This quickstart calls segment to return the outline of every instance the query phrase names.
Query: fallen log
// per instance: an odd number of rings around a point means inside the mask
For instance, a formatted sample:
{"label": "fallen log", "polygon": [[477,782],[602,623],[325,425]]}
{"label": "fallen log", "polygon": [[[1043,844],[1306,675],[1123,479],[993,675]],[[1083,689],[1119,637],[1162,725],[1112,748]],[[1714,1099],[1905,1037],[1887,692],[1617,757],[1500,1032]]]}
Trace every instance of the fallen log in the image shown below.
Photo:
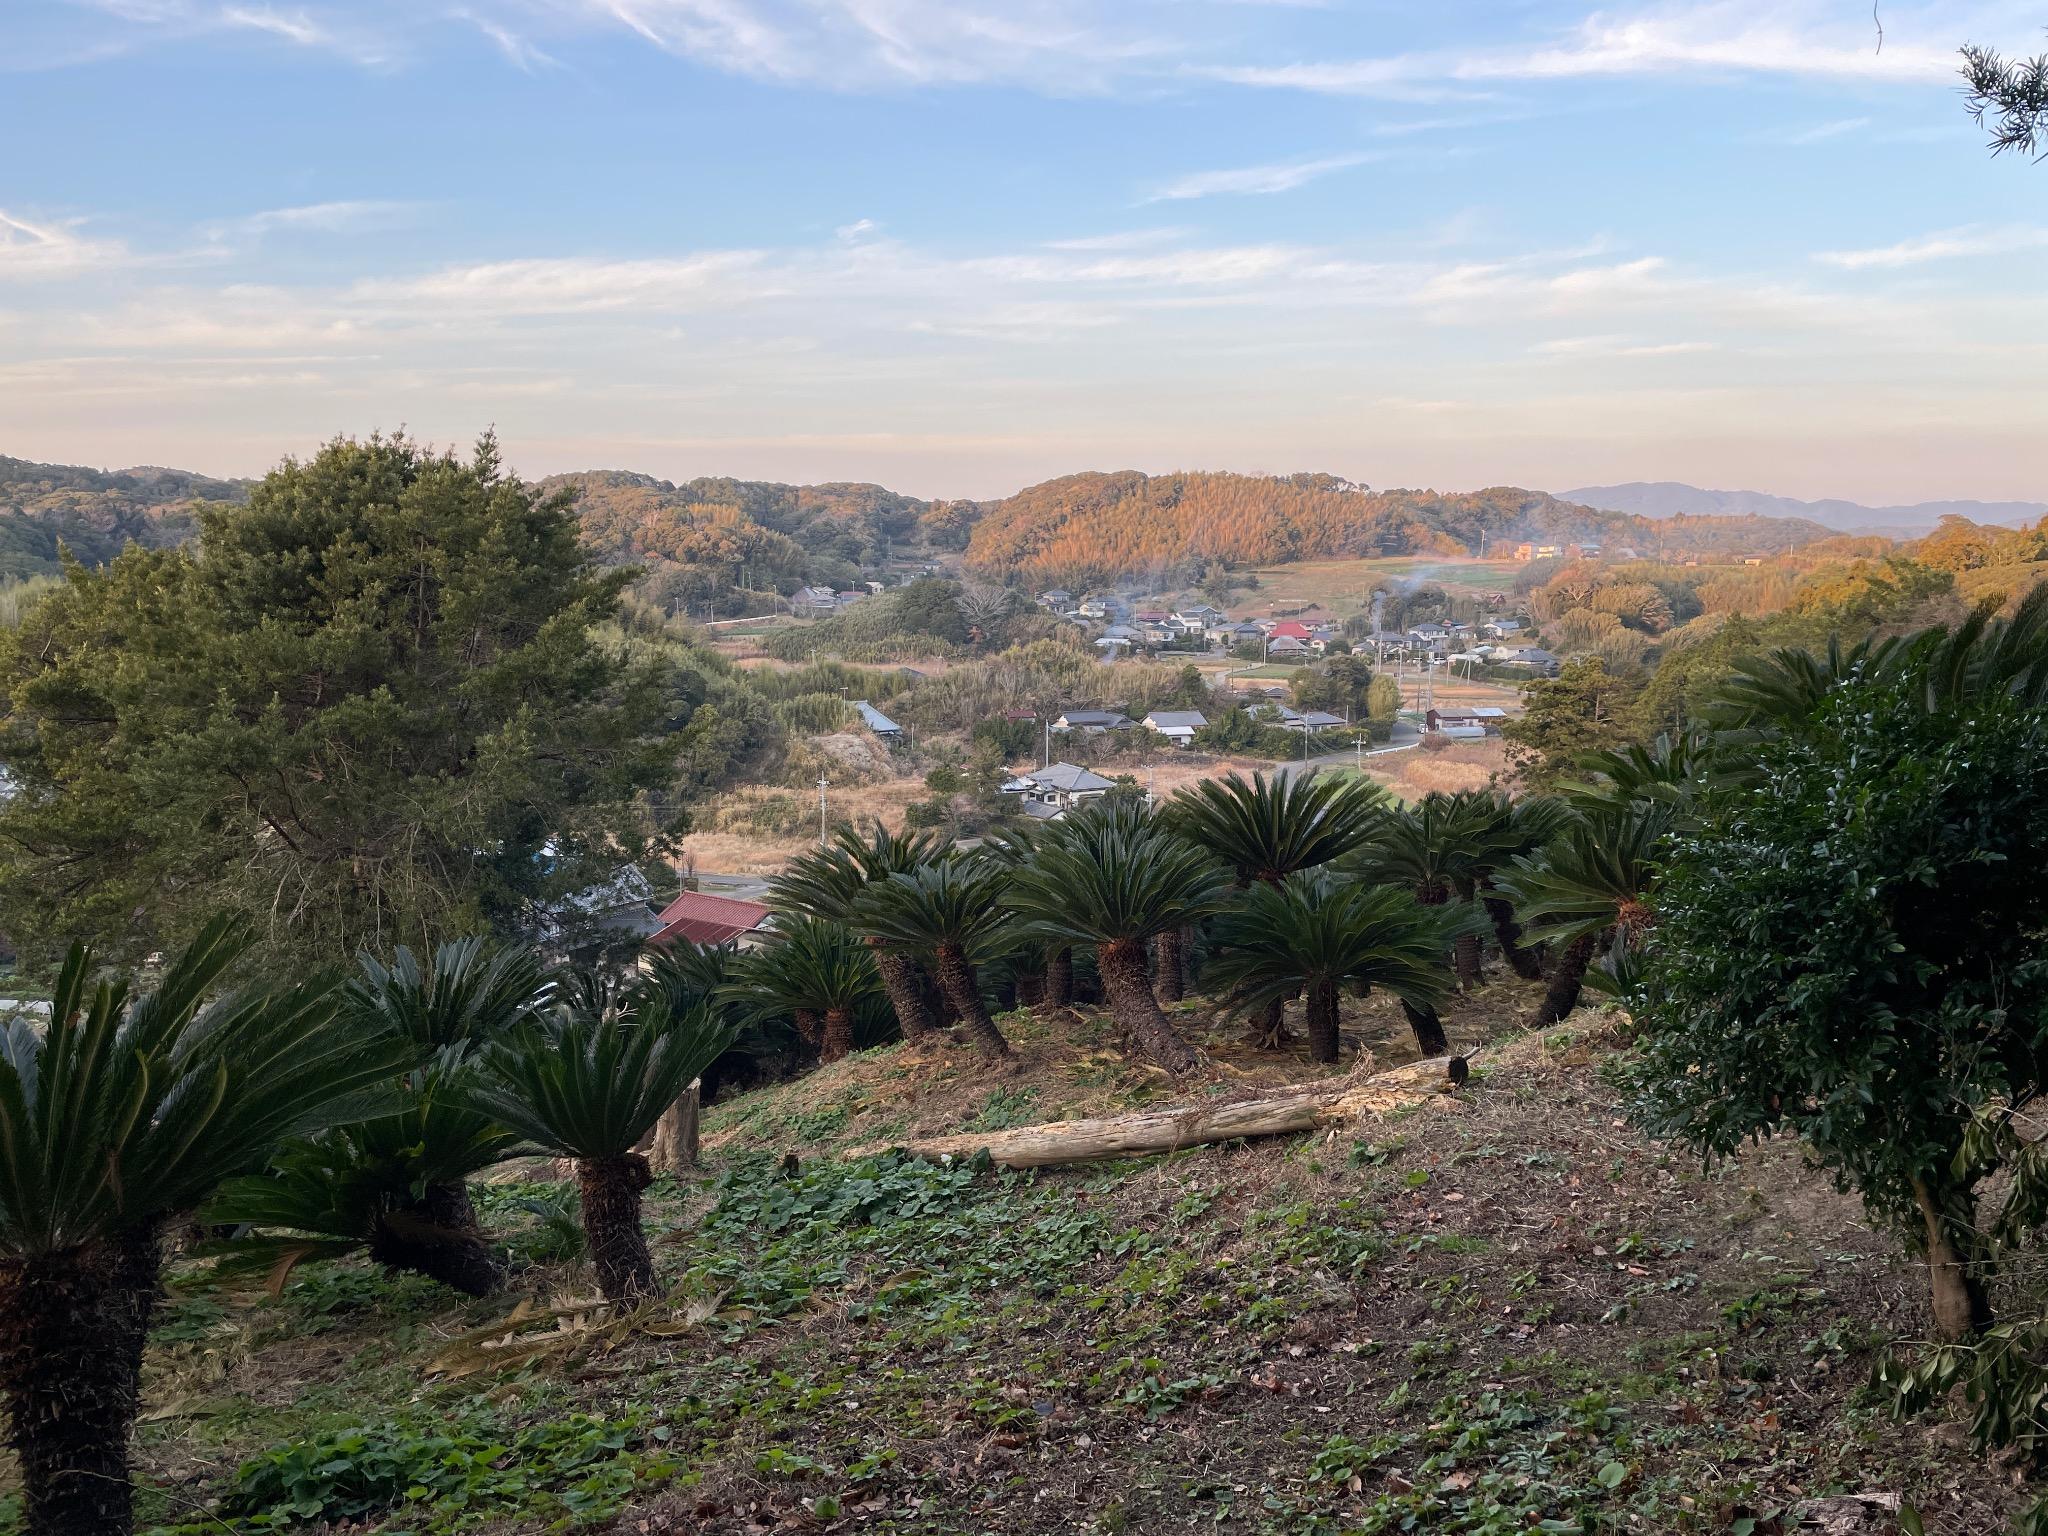
{"label": "fallen log", "polygon": [[[996,1164],[1013,1169],[1152,1155],[1207,1143],[1305,1132],[1350,1123],[1365,1114],[1383,1113],[1425,1101],[1451,1090],[1447,1057],[1413,1062],[1357,1080],[1307,1088],[1295,1087],[1255,1096],[1117,1116],[1054,1122],[1000,1131],[941,1136],[894,1144],[906,1152],[934,1159],[965,1159],[985,1150]],[[869,1147],[851,1155],[871,1155],[885,1148]]]}

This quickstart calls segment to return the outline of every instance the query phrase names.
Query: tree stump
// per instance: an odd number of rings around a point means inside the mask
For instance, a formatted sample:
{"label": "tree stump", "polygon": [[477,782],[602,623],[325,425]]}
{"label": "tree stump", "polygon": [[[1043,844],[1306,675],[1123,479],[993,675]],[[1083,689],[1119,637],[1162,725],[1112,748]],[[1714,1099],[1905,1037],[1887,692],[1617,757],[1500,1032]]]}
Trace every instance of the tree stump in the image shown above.
{"label": "tree stump", "polygon": [[697,1167],[699,1159],[701,1080],[694,1080],[658,1120],[651,1135],[647,1154],[651,1169],[657,1174],[670,1174]]}

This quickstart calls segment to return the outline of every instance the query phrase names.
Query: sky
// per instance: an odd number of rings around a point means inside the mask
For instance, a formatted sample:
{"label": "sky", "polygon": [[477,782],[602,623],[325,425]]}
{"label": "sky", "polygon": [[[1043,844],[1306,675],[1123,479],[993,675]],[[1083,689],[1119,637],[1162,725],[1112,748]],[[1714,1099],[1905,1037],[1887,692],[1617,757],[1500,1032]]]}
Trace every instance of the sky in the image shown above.
{"label": "sky", "polygon": [[786,480],[873,480],[919,496],[988,497],[1079,469],[1326,471],[1378,486],[1562,488],[1643,478],[1886,503],[1957,497],[2048,499],[2048,166],[1991,157],[1960,106],[1956,48],[2048,49],[2047,0],[1652,0],[823,0],[0,0],[0,452],[32,459],[254,475],[335,435],[395,429],[458,445],[490,426],[526,475],[599,467]]}

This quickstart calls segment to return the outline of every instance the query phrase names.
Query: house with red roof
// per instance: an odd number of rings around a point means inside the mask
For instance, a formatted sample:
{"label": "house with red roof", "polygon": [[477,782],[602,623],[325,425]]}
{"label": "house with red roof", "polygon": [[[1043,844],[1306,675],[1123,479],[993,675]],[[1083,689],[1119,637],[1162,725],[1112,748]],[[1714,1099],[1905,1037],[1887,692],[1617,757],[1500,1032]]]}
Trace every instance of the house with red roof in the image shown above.
{"label": "house with red roof", "polygon": [[681,938],[705,947],[734,941],[741,948],[753,948],[761,942],[771,909],[759,903],[700,891],[685,890],[660,911],[658,920],[661,926],[645,942],[651,947],[663,947]]}

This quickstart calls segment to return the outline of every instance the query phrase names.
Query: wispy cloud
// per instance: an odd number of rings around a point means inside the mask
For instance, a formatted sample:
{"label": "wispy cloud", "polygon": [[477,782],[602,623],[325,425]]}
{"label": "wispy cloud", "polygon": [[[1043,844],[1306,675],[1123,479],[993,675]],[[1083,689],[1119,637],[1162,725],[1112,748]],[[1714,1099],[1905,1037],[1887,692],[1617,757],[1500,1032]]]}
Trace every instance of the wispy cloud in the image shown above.
{"label": "wispy cloud", "polygon": [[1766,137],[1763,141],[1793,147],[1803,147],[1825,143],[1863,132],[1872,126],[1873,120],[1868,117],[1853,117],[1834,120],[1788,130]]}
{"label": "wispy cloud", "polygon": [[0,279],[67,277],[95,269],[121,265],[132,259],[127,247],[119,241],[93,239],[80,234],[76,223],[24,219],[0,209]]}
{"label": "wispy cloud", "polygon": [[450,14],[458,19],[467,21],[495,46],[504,58],[522,71],[534,74],[539,68],[555,66],[557,62],[552,56],[501,20],[473,10],[460,9]]}
{"label": "wispy cloud", "polygon": [[1143,202],[1190,200],[1222,195],[1261,195],[1288,192],[1335,172],[1353,168],[1384,156],[1362,152],[1320,158],[1192,173],[1177,178],[1148,193]]}
{"label": "wispy cloud", "polygon": [[395,227],[416,212],[420,205],[410,202],[386,200],[341,200],[270,209],[211,224],[204,231],[216,243],[239,238],[258,239],[277,232],[309,232],[327,234]]}
{"label": "wispy cloud", "polygon": [[212,15],[213,22],[222,28],[252,30],[273,36],[303,48],[335,54],[359,65],[374,67],[388,65],[398,56],[376,30],[338,29],[303,9],[287,11],[264,5],[225,5]]}
{"label": "wispy cloud", "polygon": [[1722,350],[1718,343],[1700,340],[1646,342],[1624,335],[1595,335],[1553,338],[1529,349],[1534,353],[1543,356],[1570,357],[1643,358],[1694,355]]}
{"label": "wispy cloud", "polygon": [[1814,16],[1806,4],[1759,0],[1696,0],[1624,12],[1597,12],[1550,39],[1517,46],[1460,51],[1438,50],[1344,60],[1198,67],[1203,75],[1241,84],[1336,94],[1400,94],[1422,84],[1474,85],[1683,72],[1711,72],[1828,77],[1882,81],[1929,81],[1954,72],[1953,40],[1928,31],[1895,37],[1878,50],[1874,31],[1845,17]]}
{"label": "wispy cloud", "polygon": [[1814,261],[1830,266],[1848,270],[1901,268],[1955,258],[1998,255],[2048,248],[2048,228],[1970,226],[1912,238],[1882,247],[1815,252]]}
{"label": "wispy cloud", "polygon": [[1042,243],[1046,249],[1062,251],[1108,251],[1138,249],[1184,240],[1191,232],[1184,227],[1152,227],[1088,236],[1049,240]]}

